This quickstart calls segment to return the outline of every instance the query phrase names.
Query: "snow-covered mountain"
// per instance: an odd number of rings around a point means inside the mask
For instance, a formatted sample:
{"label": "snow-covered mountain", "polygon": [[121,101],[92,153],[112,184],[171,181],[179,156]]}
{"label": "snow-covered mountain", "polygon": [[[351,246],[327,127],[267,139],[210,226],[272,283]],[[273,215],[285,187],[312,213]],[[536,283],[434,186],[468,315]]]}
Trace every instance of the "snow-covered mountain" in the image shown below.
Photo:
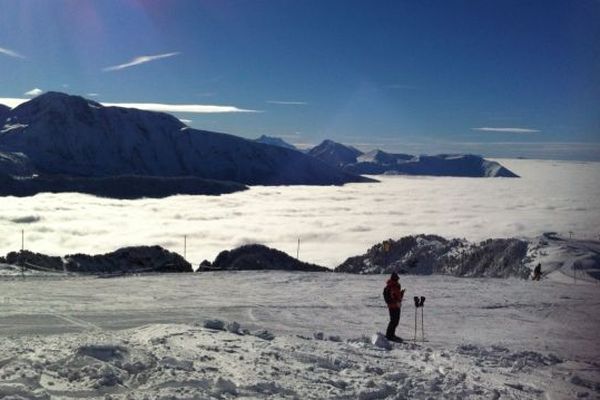
{"label": "snow-covered mountain", "polygon": [[464,177],[519,177],[515,174],[495,161],[488,160],[476,155],[451,155],[443,154],[431,156],[410,156],[403,154],[392,154],[383,152],[379,150],[376,157],[367,162],[365,158],[359,157],[357,163],[345,165],[343,169],[348,172],[356,174],[393,174]]}
{"label": "snow-covered mountain", "polygon": [[311,157],[296,151],[262,144],[227,134],[196,130],[188,127],[176,118],[167,114],[116,107],[106,107],[85,98],[54,92],[48,92],[20,105],[9,112],[0,133],[0,151],[25,153],[40,173],[86,176],[142,175],[149,176],[192,176],[201,178],[232,181],[248,184],[276,185],[281,184],[303,184],[326,185],[368,181],[367,179],[339,170]]}
{"label": "snow-covered mountain", "polygon": [[270,145],[277,146],[293,150],[297,150],[297,148],[291,144],[282,139],[277,137],[273,137],[265,135],[261,135],[260,137],[254,140],[256,142]]}
{"label": "snow-covered mountain", "polygon": [[348,164],[351,164],[356,162],[357,157],[363,154],[361,151],[353,147],[344,145],[330,140],[325,140],[317,146],[311,149],[308,153],[310,155],[321,160],[330,165],[338,167],[342,167]]}
{"label": "snow-covered mountain", "polygon": [[343,145],[330,140],[326,140],[316,147],[310,150],[309,154],[333,166],[340,167],[345,171],[353,174],[366,175],[393,174],[440,176],[475,177],[519,177],[495,161],[490,161],[476,155],[468,155],[459,154],[455,155],[443,154],[430,156],[424,155],[418,156],[389,153],[377,149],[367,153],[363,153],[352,147]]}

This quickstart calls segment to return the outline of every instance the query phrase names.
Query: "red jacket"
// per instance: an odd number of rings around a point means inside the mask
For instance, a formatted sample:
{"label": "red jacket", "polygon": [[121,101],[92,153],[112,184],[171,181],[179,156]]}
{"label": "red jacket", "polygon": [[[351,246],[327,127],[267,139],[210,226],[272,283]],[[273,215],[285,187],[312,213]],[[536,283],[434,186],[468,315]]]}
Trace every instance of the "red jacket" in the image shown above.
{"label": "red jacket", "polygon": [[391,296],[392,302],[388,303],[388,308],[393,309],[397,309],[400,307],[399,304],[402,300],[404,292],[401,288],[400,284],[396,281],[390,279],[387,282],[386,286],[389,287],[389,292]]}

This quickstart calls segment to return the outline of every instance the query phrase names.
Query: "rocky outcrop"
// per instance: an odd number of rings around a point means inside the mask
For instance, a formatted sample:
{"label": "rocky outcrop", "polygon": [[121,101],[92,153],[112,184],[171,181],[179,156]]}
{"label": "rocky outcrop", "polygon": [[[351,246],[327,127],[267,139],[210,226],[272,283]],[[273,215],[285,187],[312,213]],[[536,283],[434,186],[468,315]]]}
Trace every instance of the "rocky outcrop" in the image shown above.
{"label": "rocky outcrop", "polygon": [[25,251],[8,253],[6,257],[6,263],[25,267],[29,269],[44,271],[68,272],[101,275],[133,273],[159,273],[192,272],[191,264],[186,261],[179,255],[158,246],[138,246],[122,248],[110,253],[99,255],[92,255],[80,254],[68,255],[63,258]]}
{"label": "rocky outcrop", "polygon": [[168,273],[193,272],[191,264],[178,254],[169,251],[159,246],[140,246],[122,248],[110,253],[92,256],[84,254],[77,254],[65,256],[66,263],[65,268],[70,272],[90,273],[97,274],[124,273],[136,273],[149,272]]}
{"label": "rocky outcrop", "polygon": [[239,247],[235,249],[221,252],[210,266],[201,264],[198,271],[237,270],[275,270],[298,271],[331,271],[327,268],[316,265],[302,262],[280,251],[263,245],[254,244]]}
{"label": "rocky outcrop", "polygon": [[398,240],[388,240],[372,247],[363,255],[349,258],[334,270],[338,272],[343,272],[363,274],[379,274],[395,272],[406,274],[418,274],[422,275],[441,274],[469,277],[496,277],[500,278],[513,277],[527,278],[530,271],[525,265],[527,256],[528,242],[517,239],[490,239],[477,243],[472,243],[462,239],[447,239],[434,235],[418,235],[404,237]]}

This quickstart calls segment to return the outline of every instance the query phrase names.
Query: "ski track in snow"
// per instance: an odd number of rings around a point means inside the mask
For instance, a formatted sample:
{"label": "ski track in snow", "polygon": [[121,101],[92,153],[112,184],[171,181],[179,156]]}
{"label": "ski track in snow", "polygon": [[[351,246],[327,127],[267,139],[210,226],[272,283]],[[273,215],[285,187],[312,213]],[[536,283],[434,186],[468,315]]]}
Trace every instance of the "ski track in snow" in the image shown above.
{"label": "ski track in snow", "polygon": [[[53,399],[230,399],[234,398],[343,399],[547,399],[600,398],[600,345],[598,341],[600,293],[599,285],[582,281],[576,284],[546,280],[535,282],[512,279],[464,279],[441,276],[402,276],[401,283],[407,290],[398,333],[408,341],[386,350],[371,343],[371,336],[384,330],[388,319],[381,294],[386,275],[367,276],[321,273],[257,272],[218,272],[180,275],[149,275],[111,279],[41,276],[2,278],[0,284],[0,398]],[[426,342],[412,343],[414,316],[413,295],[427,296],[424,312]]]}

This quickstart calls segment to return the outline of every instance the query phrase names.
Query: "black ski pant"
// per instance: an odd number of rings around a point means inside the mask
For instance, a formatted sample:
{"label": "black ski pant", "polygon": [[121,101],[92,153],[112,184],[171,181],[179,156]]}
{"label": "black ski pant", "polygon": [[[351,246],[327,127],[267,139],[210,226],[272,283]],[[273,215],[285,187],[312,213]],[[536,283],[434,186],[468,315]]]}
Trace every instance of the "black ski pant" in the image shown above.
{"label": "black ski pant", "polygon": [[395,337],[395,332],[397,327],[399,323],[400,315],[400,308],[389,308],[390,321],[387,328],[386,335],[387,338],[391,338]]}

